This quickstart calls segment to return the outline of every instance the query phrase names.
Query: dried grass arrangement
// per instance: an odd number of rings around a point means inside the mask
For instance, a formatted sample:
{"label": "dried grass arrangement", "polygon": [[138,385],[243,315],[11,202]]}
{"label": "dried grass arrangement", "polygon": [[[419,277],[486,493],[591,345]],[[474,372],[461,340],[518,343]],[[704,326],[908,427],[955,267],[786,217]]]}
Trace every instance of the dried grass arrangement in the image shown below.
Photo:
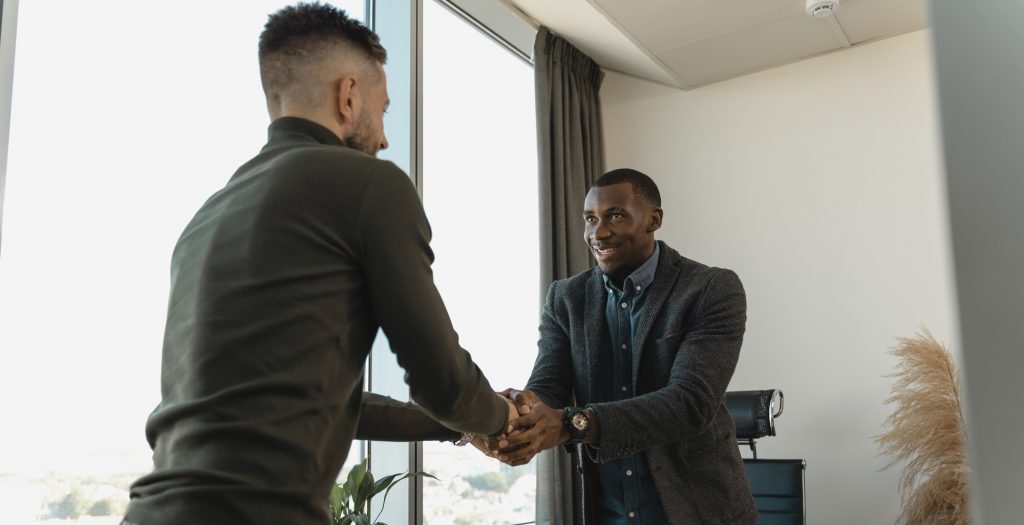
{"label": "dried grass arrangement", "polygon": [[895,372],[888,376],[895,379],[887,404],[896,405],[885,424],[885,433],[875,438],[883,453],[892,458],[886,469],[898,464],[904,465],[899,477],[901,509],[896,525],[968,525],[970,521],[968,509],[968,482],[965,425],[961,406],[959,377],[949,350],[936,341],[926,327],[914,338],[900,338],[891,353],[899,359]]}

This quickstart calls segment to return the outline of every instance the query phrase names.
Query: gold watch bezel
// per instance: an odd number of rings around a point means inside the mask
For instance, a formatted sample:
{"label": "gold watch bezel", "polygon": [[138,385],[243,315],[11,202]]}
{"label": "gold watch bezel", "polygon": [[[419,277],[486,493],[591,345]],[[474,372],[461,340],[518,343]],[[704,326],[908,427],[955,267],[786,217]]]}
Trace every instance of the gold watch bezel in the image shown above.
{"label": "gold watch bezel", "polygon": [[581,412],[577,412],[577,413],[573,415],[571,420],[572,424],[577,430],[582,431],[586,430],[589,425],[589,421],[585,414]]}

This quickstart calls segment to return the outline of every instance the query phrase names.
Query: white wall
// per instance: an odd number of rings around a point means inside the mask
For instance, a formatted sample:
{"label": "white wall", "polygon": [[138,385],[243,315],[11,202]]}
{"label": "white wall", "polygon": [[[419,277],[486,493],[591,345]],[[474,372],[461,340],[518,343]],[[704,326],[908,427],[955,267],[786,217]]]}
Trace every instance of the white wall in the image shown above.
{"label": "white wall", "polygon": [[746,286],[749,301],[747,335],[731,390],[779,388],[786,393],[786,413],[778,420],[778,435],[758,444],[761,458],[806,458],[808,523],[832,525],[891,524],[899,505],[895,471],[879,472],[886,462],[873,442],[890,410],[885,404],[894,359],[886,353],[896,337],[911,336],[924,324],[943,342],[958,341],[953,283],[929,32],[920,31],[686,92],[609,72],[602,90],[608,168],[632,167],[650,174],[661,187],[666,215],[660,237],[691,259],[736,270]]}

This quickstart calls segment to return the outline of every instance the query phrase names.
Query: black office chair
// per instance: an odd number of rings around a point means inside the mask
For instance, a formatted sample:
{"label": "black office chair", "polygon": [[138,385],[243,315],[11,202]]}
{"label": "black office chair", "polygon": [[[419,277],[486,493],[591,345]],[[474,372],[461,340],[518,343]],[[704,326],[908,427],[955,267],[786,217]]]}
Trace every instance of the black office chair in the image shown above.
{"label": "black office chair", "polygon": [[726,405],[735,423],[738,443],[750,446],[754,457],[743,461],[759,515],[757,525],[806,525],[805,476],[806,462],[801,459],[761,459],[757,458],[756,439],[776,435],[775,419],[783,413],[784,399],[781,390],[763,390],[759,391],[739,391],[726,393]]}

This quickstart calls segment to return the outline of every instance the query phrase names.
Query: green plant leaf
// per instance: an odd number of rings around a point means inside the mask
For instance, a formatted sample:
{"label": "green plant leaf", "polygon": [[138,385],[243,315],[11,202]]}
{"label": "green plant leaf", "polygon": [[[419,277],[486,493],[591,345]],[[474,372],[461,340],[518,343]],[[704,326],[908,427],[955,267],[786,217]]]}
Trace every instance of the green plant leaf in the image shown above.
{"label": "green plant leaf", "polygon": [[368,512],[366,506],[372,496],[372,492],[374,487],[374,477],[371,472],[367,471],[360,484],[358,493],[355,498],[357,509],[361,512]]}
{"label": "green plant leaf", "polygon": [[405,479],[418,476],[427,477],[437,480],[435,476],[423,472],[389,475],[377,480],[367,468],[367,460],[364,460],[352,468],[343,484],[337,484],[332,489],[329,499],[328,505],[331,511],[332,521],[335,525],[387,525],[375,520],[371,523],[368,507],[369,500],[381,492],[384,492],[377,518],[382,514],[388,493],[398,483]]}
{"label": "green plant leaf", "polygon": [[336,483],[332,488],[332,489],[328,499],[328,507],[331,518],[331,523],[336,525],[339,520],[341,512],[340,506],[341,504],[341,488]]}
{"label": "green plant leaf", "polygon": [[365,507],[365,498],[361,497],[362,485],[367,473],[367,461],[365,458],[360,464],[353,467],[349,474],[344,486],[352,500],[352,505],[351,510],[355,512],[363,512]]}
{"label": "green plant leaf", "polygon": [[370,495],[371,498],[376,495],[390,487],[393,484],[398,482],[394,480],[401,474],[392,474],[376,481],[374,485],[373,489]]}
{"label": "green plant leaf", "polygon": [[351,512],[350,503],[350,499],[351,495],[349,489],[344,485],[337,485],[338,489],[339,499],[339,510],[341,515],[346,515]]}
{"label": "green plant leaf", "polygon": [[[430,474],[423,472],[417,472],[415,473],[407,473],[402,475],[396,479],[390,481],[385,490],[381,503],[381,511],[378,512],[377,519],[383,511],[387,496],[394,485],[407,478],[417,476],[428,477],[436,480],[439,479]],[[394,477],[394,475],[389,477]]]}

